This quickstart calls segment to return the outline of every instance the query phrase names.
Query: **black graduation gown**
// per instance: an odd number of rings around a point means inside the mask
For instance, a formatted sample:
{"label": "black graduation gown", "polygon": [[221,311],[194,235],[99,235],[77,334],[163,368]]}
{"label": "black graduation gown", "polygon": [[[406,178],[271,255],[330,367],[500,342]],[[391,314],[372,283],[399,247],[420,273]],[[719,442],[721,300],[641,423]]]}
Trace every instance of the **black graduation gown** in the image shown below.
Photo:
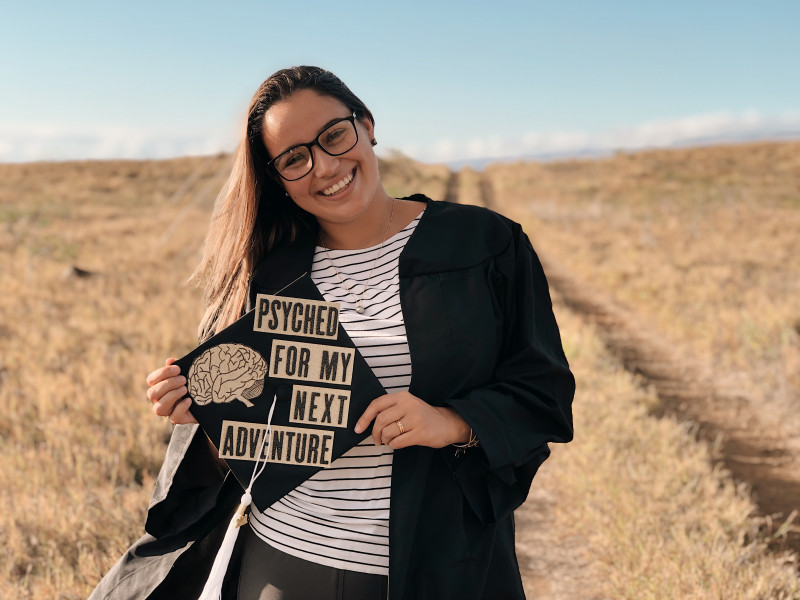
{"label": "black graduation gown", "polygon": [[[393,461],[389,539],[390,543],[389,596],[392,600],[495,600],[524,598],[514,547],[513,511],[525,500],[536,471],[549,454],[548,443],[572,440],[571,404],[576,386],[564,355],[544,273],[528,239],[517,224],[485,208],[432,201],[418,194],[409,199],[428,203],[426,210],[399,258],[400,294],[412,365],[410,392],[434,405],[454,408],[473,428],[482,445],[457,456],[452,447],[437,449],[417,446],[395,451]],[[134,544],[98,585],[91,599],[192,598],[199,594],[242,488],[211,460],[205,436],[194,426],[176,426],[156,485],[145,526],[147,534]],[[270,253],[251,278],[250,305],[257,293],[274,293],[310,269],[317,234],[311,230]],[[223,597],[235,599],[237,555],[233,556]]]}

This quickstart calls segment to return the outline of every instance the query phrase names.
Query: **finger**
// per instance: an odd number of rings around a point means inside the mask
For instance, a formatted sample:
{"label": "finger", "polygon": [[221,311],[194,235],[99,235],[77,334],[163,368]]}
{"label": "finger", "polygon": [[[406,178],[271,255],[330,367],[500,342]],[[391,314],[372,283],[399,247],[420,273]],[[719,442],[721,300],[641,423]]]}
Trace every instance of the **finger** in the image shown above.
{"label": "finger", "polygon": [[186,397],[187,389],[184,385],[182,387],[172,390],[163,396],[158,402],[154,403],[154,407],[156,406],[160,407],[154,412],[161,416],[166,416],[172,413],[178,403]]}
{"label": "finger", "polygon": [[185,376],[177,376],[168,378],[148,388],[146,394],[151,403],[159,402],[165,395],[171,391],[179,388],[185,386],[187,382]]}
{"label": "finger", "polygon": [[174,424],[183,424],[198,423],[190,411],[191,403],[190,398],[186,398],[176,405],[170,417],[170,421]]}
{"label": "finger", "polygon": [[415,445],[422,445],[420,439],[420,434],[416,431],[408,431],[402,435],[395,436],[395,437],[387,443],[393,449],[399,449]]}
{"label": "finger", "polygon": [[373,400],[368,406],[362,415],[358,420],[355,426],[355,432],[358,434],[362,433],[368,426],[371,421],[383,410],[394,404],[396,400],[391,397],[391,395],[383,395]]}
{"label": "finger", "polygon": [[146,380],[148,386],[152,386],[168,378],[180,375],[180,367],[171,364],[155,370],[147,375]]}
{"label": "finger", "polygon": [[[167,403],[157,402],[152,405],[152,410],[157,416],[166,417],[170,416],[173,412],[178,402],[171,403]],[[179,400],[188,399],[188,396]]]}
{"label": "finger", "polygon": [[[408,426],[405,419],[398,419],[389,423],[383,428],[381,436],[381,442],[384,444],[388,444],[395,439],[399,437],[403,437],[407,436],[411,432],[416,430]],[[398,423],[403,425],[402,433]]]}
{"label": "finger", "polygon": [[375,419],[374,428],[382,429],[390,426],[391,425],[396,427],[396,422],[401,419],[405,429],[408,430],[408,421],[412,420],[413,409],[399,405],[394,405],[380,412]]}
{"label": "finger", "polygon": [[398,406],[393,406],[383,411],[376,417],[372,434],[373,439],[376,445],[383,443],[387,443],[396,436],[401,435],[400,429],[397,424],[398,420],[402,422],[404,427],[404,431],[407,431],[408,425],[401,419],[406,418],[406,414],[402,408]]}

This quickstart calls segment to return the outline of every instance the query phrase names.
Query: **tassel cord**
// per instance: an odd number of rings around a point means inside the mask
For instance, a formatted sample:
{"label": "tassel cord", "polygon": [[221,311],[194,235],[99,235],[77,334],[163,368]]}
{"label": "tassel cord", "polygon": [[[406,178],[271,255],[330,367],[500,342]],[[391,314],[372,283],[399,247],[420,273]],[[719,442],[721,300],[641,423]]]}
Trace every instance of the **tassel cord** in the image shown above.
{"label": "tassel cord", "polygon": [[240,528],[247,522],[246,513],[252,501],[251,493],[254,482],[263,472],[267,463],[266,456],[262,459],[266,441],[271,435],[271,423],[277,398],[275,393],[268,417],[267,423],[256,458],[256,462],[250,481],[241,498],[240,503],[228,526],[222,543],[217,553],[208,578],[203,590],[198,600],[221,600],[222,587],[238,534]]}

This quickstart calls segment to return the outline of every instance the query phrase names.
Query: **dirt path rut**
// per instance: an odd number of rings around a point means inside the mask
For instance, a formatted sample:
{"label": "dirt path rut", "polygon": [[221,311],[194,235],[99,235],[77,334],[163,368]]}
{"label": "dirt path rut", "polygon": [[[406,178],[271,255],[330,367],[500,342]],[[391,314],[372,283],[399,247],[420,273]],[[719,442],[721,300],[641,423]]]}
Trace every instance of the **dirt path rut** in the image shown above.
{"label": "dirt path rut", "polygon": [[[697,423],[704,438],[718,445],[718,459],[737,480],[748,484],[761,514],[772,519],[775,531],[800,512],[800,452],[759,414],[758,407],[747,398],[724,386],[705,363],[682,348],[669,343],[638,318],[634,311],[615,303],[612,298],[575,277],[553,257],[539,254],[551,287],[571,309],[595,324],[605,344],[620,360],[626,369],[641,378],[644,384],[654,386],[660,402],[659,414],[668,414]],[[787,547],[800,554],[800,525],[792,521],[775,540],[776,548]],[[480,188],[486,207],[495,204],[491,183],[486,177],[481,177]]]}
{"label": "dirt path rut", "polygon": [[[800,508],[800,460],[784,439],[775,433],[774,428],[764,423],[753,403],[717,382],[710,369],[683,349],[670,345],[637,319],[635,314],[573,276],[551,257],[540,256],[550,284],[568,306],[595,324],[606,345],[621,361],[627,370],[641,377],[644,383],[654,386],[660,401],[660,412],[696,422],[705,438],[718,444],[719,459],[735,478],[751,486],[753,498],[763,515],[772,517],[777,528]],[[800,527],[788,526],[787,538],[775,541],[800,553]]]}

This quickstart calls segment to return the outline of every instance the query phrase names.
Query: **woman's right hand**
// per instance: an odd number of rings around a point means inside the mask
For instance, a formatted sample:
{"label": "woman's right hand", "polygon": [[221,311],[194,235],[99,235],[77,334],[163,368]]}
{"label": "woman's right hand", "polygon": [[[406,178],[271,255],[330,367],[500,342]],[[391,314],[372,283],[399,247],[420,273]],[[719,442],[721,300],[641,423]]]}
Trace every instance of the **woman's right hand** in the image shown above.
{"label": "woman's right hand", "polygon": [[151,372],[147,377],[147,383],[149,387],[146,394],[152,405],[153,412],[157,415],[169,418],[173,424],[191,424],[197,422],[189,410],[192,401],[187,396],[186,378],[180,374],[180,368],[174,364],[175,358],[167,358],[165,366]]}

